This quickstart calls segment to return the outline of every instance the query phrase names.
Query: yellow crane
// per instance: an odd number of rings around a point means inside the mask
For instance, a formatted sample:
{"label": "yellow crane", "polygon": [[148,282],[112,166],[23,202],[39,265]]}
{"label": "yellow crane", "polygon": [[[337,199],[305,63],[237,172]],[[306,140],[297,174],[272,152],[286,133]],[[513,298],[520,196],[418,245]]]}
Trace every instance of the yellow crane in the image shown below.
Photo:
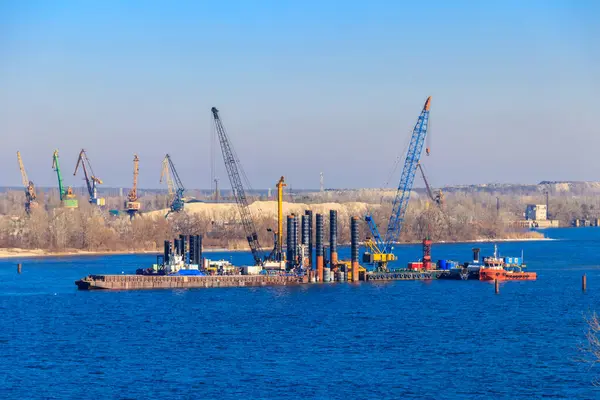
{"label": "yellow crane", "polygon": [[127,196],[127,200],[125,205],[127,213],[129,214],[130,218],[132,218],[139,212],[141,204],[138,201],[137,189],[139,169],[139,159],[136,153],[134,156],[133,164],[134,162],[133,179],[133,185]]}
{"label": "yellow crane", "polygon": [[274,234],[274,246],[272,252],[267,257],[263,264],[263,267],[269,269],[285,269],[285,259],[282,249],[283,251],[283,188],[287,186],[284,181],[284,177],[282,175],[276,185],[277,191],[278,216],[277,229],[275,232],[270,228],[266,230]]}
{"label": "yellow crane", "polygon": [[283,236],[282,238],[283,230],[283,189],[286,185],[284,181],[284,177],[282,175],[276,186],[278,191],[278,195],[277,199],[278,203],[278,226],[277,237],[277,251],[275,257],[276,261],[283,261]]}
{"label": "yellow crane", "polygon": [[19,151],[17,151],[17,156],[20,170],[22,179],[22,183],[24,187],[26,199],[25,204],[25,211],[29,214],[32,207],[37,207],[37,202],[36,198],[37,198],[35,191],[34,183],[29,180]]}

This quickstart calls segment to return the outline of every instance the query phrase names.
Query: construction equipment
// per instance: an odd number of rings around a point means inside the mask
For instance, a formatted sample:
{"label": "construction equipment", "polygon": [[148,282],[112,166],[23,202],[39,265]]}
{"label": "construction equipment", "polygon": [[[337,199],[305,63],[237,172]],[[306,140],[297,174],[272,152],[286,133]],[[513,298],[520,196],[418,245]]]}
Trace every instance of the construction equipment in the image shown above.
{"label": "construction equipment", "polygon": [[166,213],[165,219],[172,212],[179,212],[183,210],[185,200],[184,195],[185,189],[181,180],[168,153],[163,160],[160,181],[160,183],[166,182],[168,189],[170,211]]}
{"label": "construction equipment", "polygon": [[57,174],[59,190],[59,195],[61,202],[62,206],[66,208],[78,208],[78,201],[75,196],[73,192],[71,187],[64,188],[63,181],[60,169],[59,162],[58,150],[55,150],[53,154],[53,162],[52,167]]}
{"label": "construction equipment", "polygon": [[284,177],[282,175],[280,179],[276,185],[278,192],[277,196],[278,208],[278,229],[276,233],[276,250],[273,258],[276,261],[285,261],[283,255],[283,217],[283,189],[286,185],[284,181]]}
{"label": "construction equipment", "polygon": [[[272,256],[265,257],[261,249],[258,236],[248,203],[244,188],[242,184],[240,173],[241,168],[241,164],[232,147],[225,129],[219,116],[218,108],[212,107],[212,113],[223,156],[224,161],[232,188],[232,193],[238,206],[244,231],[256,265],[268,267],[267,262],[273,262]],[[280,262],[276,262],[275,268],[279,268],[284,264]]]}
{"label": "construction equipment", "polygon": [[100,206],[105,206],[105,198],[98,198],[97,193],[97,189],[96,185],[103,184],[103,181],[97,177],[94,173],[89,159],[85,150],[83,148],[79,154],[76,165],[73,175],[76,176],[80,164],[84,174],[84,179],[86,183],[88,191],[90,204],[94,204]]}
{"label": "construction equipment", "polygon": [[136,153],[133,160],[134,165],[133,174],[133,185],[127,196],[127,201],[125,202],[125,206],[126,210],[132,220],[136,215],[137,215],[140,209],[141,205],[138,201],[137,186],[138,182],[139,166],[139,159]]}
{"label": "construction equipment", "polygon": [[393,203],[392,209],[384,239],[380,234],[377,226],[371,214],[367,213],[365,220],[369,227],[372,237],[368,238],[365,242],[370,251],[363,253],[363,262],[374,266],[377,271],[387,271],[387,267],[388,263],[397,259],[392,252],[394,243],[398,241],[407,209],[414,181],[416,170],[420,160],[424,145],[428,127],[430,103],[432,97],[428,97],[413,130],[406,156],[401,178],[398,187]]}
{"label": "construction equipment", "polygon": [[443,205],[443,199],[444,199],[442,190],[440,189],[435,192],[437,193],[434,193],[427,179],[423,169],[421,163],[418,163],[417,165],[420,172],[425,185],[427,194],[431,201],[435,203],[440,209]]}
{"label": "construction equipment", "polygon": [[37,202],[36,198],[37,198],[35,191],[34,183],[28,179],[28,177],[22,161],[22,159],[19,151],[17,151],[17,156],[23,184],[25,192],[26,199],[25,204],[25,211],[29,214],[32,207],[37,207]]}

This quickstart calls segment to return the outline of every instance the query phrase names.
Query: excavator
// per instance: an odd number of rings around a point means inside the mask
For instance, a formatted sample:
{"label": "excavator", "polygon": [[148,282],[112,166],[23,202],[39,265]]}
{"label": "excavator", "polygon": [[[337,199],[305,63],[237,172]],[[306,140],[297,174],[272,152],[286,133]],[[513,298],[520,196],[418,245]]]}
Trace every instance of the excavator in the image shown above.
{"label": "excavator", "polygon": [[184,195],[185,189],[181,180],[168,153],[163,160],[160,181],[160,183],[166,182],[168,189],[170,211],[165,215],[166,219],[170,213],[183,211],[185,200]]}
{"label": "excavator", "polygon": [[133,185],[127,196],[127,200],[125,203],[125,208],[131,219],[133,219],[139,212],[141,205],[138,199],[137,189],[139,169],[139,159],[136,153],[133,160],[134,165],[133,176]]}
{"label": "excavator", "polygon": [[97,193],[97,189],[96,185],[102,184],[104,182],[97,177],[94,173],[89,159],[85,150],[82,149],[79,154],[77,162],[73,176],[76,176],[80,165],[83,171],[84,175],[84,179],[86,183],[88,191],[90,204],[94,204],[100,206],[105,206],[105,198],[98,198]]}
{"label": "excavator", "polygon": [[53,158],[52,169],[56,172],[58,181],[59,190],[59,194],[62,206],[66,208],[78,208],[78,201],[70,186],[65,189],[59,164],[58,150],[55,150],[53,154]]}
{"label": "excavator", "polygon": [[25,201],[25,210],[28,215],[31,211],[31,209],[37,207],[37,197],[35,191],[34,183],[29,180],[19,151],[17,151],[17,156],[23,184],[24,187],[26,200]]}

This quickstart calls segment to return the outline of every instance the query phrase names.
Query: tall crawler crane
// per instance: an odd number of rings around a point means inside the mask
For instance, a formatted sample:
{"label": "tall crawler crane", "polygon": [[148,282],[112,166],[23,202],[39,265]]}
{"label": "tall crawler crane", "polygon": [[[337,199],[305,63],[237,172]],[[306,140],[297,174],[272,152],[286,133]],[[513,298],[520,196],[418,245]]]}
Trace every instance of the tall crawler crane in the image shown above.
{"label": "tall crawler crane", "polygon": [[52,167],[57,175],[59,190],[59,194],[62,206],[66,208],[78,208],[78,201],[75,196],[70,186],[65,189],[59,164],[58,150],[55,150],[53,154],[53,160]]}
{"label": "tall crawler crane", "polygon": [[133,160],[134,165],[133,174],[133,185],[127,196],[127,201],[125,202],[125,206],[126,210],[132,220],[136,216],[140,209],[141,205],[138,201],[137,186],[138,182],[139,168],[139,159],[136,153]]}
{"label": "tall crawler crane", "polygon": [[37,202],[36,198],[37,198],[35,191],[34,183],[29,180],[19,151],[17,151],[17,156],[20,170],[22,179],[22,183],[24,187],[26,200],[25,201],[25,210],[29,215],[31,208],[37,206]]}
{"label": "tall crawler crane", "polygon": [[392,252],[394,243],[398,242],[408,205],[414,181],[416,170],[418,166],[423,149],[428,128],[429,114],[431,97],[428,97],[419,117],[414,127],[407,153],[401,177],[393,203],[392,212],[389,219],[387,228],[384,238],[380,235],[379,230],[370,212],[364,217],[369,227],[372,237],[367,240],[366,243],[370,251],[363,254],[363,261],[375,266],[376,270],[386,271],[388,263],[397,259]]}
{"label": "tall crawler crane", "polygon": [[265,266],[265,261],[274,261],[272,260],[266,260],[261,248],[255,226],[249,207],[248,202],[241,179],[240,172],[241,166],[230,143],[228,136],[220,118],[218,109],[214,107],[211,109],[213,116],[217,134],[219,139],[224,161],[232,188],[233,196],[237,203],[246,237],[256,265]]}
{"label": "tall crawler crane", "polygon": [[167,153],[163,160],[160,181],[161,183],[165,182],[167,184],[169,197],[170,210],[165,217],[166,217],[172,212],[179,212],[183,210],[184,206],[184,195],[185,189],[181,180],[169,155]]}
{"label": "tall crawler crane", "polygon": [[97,177],[94,173],[89,159],[85,150],[83,148],[79,154],[76,165],[73,175],[76,176],[78,170],[80,166],[83,171],[84,175],[84,179],[86,183],[89,196],[89,202],[96,205],[101,206],[105,206],[105,198],[98,198],[97,193],[97,189],[96,185],[102,184],[104,182]]}

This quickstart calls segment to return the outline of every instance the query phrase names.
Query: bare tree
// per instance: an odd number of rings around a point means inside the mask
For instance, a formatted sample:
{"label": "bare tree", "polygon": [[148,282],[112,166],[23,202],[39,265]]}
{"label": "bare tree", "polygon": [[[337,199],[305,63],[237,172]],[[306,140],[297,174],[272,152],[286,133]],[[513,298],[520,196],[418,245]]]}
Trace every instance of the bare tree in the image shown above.
{"label": "bare tree", "polygon": [[[586,345],[581,346],[580,350],[582,355],[581,362],[588,364],[591,368],[600,362],[600,318],[596,312],[594,312],[591,317],[587,318],[586,320],[588,327],[586,335]],[[593,386],[600,386],[600,379],[597,376],[592,379]]]}

